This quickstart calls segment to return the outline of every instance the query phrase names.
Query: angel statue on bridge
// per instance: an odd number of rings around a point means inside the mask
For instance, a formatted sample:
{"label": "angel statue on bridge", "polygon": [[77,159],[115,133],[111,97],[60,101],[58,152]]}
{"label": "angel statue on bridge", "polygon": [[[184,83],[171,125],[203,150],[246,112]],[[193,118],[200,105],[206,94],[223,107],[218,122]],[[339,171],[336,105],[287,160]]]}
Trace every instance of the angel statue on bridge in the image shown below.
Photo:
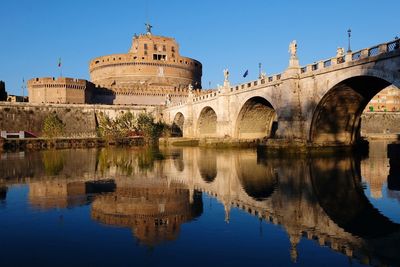
{"label": "angel statue on bridge", "polygon": [[296,40],[293,40],[289,45],[289,51],[288,51],[290,54],[291,58],[297,58],[297,44]]}
{"label": "angel statue on bridge", "polygon": [[228,82],[229,78],[229,70],[228,69],[224,69],[223,71],[224,75],[224,81],[227,82]]}

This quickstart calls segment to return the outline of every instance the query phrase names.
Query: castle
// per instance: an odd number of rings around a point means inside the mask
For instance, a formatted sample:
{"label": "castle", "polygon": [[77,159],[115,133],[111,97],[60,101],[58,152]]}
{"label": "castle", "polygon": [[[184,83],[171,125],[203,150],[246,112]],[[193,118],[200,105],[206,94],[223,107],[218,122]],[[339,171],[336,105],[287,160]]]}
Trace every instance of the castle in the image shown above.
{"label": "castle", "polygon": [[47,77],[30,79],[28,83],[29,102],[33,103],[96,104],[148,105],[164,105],[166,100],[178,102],[186,98],[190,90],[195,87],[194,94],[200,94],[202,70],[202,64],[196,60],[181,56],[179,52],[179,45],[173,38],[153,35],[151,31],[151,26],[147,24],[147,33],[134,36],[131,47],[128,53],[103,56],[91,60],[89,66],[91,81],[63,77],[55,78]]}

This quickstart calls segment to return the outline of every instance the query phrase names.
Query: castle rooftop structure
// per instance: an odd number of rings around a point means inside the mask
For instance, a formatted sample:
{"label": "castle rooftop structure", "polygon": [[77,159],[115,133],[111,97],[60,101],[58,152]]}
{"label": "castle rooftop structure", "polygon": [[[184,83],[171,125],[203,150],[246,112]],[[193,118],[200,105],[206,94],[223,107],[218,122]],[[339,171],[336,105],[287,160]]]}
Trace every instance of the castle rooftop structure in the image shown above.
{"label": "castle rooftop structure", "polygon": [[[187,98],[189,85],[192,85],[196,89],[201,89],[202,64],[198,61],[190,58],[181,56],[179,52],[179,45],[174,38],[152,35],[150,31],[150,25],[148,25],[147,32],[148,33],[134,36],[131,47],[128,53],[124,54],[115,54],[99,57],[91,60],[89,68],[90,72],[91,80],[96,86],[109,89],[113,92],[114,99],[111,101],[115,104],[130,104],[159,105],[164,104],[167,95],[172,102],[178,102]],[[97,102],[111,102],[108,100],[104,99],[107,95],[101,96],[97,96]]]}
{"label": "castle rooftop structure", "polygon": [[29,101],[31,103],[39,103],[78,104],[91,103],[92,93],[94,89],[94,85],[86,80],[62,77],[55,78],[53,77],[45,77],[41,78],[36,78],[30,79],[27,83],[28,87]]}
{"label": "castle rooftop structure", "polygon": [[7,99],[7,94],[5,88],[5,83],[4,81],[0,81],[0,101],[6,101]]}

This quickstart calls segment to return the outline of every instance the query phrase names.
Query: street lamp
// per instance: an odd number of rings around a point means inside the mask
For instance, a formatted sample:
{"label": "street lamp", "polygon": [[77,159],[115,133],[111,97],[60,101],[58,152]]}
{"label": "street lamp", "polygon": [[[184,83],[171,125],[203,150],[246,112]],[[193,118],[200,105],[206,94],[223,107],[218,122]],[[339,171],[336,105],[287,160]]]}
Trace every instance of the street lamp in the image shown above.
{"label": "street lamp", "polygon": [[351,43],[350,45],[351,37],[351,29],[349,28],[347,32],[348,34],[348,51],[346,52],[351,52]]}

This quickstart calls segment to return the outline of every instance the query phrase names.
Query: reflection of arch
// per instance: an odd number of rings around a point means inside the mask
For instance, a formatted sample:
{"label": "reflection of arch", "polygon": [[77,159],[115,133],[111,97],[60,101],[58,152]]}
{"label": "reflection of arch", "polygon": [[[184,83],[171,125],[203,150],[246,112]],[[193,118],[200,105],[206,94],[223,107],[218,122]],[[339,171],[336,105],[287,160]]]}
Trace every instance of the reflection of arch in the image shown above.
{"label": "reflection of arch", "polygon": [[200,150],[200,154],[198,160],[198,165],[199,171],[201,176],[205,182],[210,183],[214,181],[217,175],[217,171],[216,152],[212,150]]}
{"label": "reflection of arch", "polygon": [[271,104],[265,98],[259,97],[253,97],[246,101],[242,107],[239,113],[236,124],[236,128],[235,133],[238,138],[259,138],[268,137],[274,134],[273,132],[276,131],[275,126],[273,130],[273,123],[276,118],[276,113],[274,109]]}
{"label": "reflection of arch", "polygon": [[236,162],[237,174],[243,188],[248,195],[257,201],[261,201],[266,199],[270,197],[274,191],[277,185],[277,178],[274,172],[273,168],[269,168],[265,165],[257,162],[256,155],[250,154],[250,157],[246,157],[246,155],[241,155],[237,158]]}
{"label": "reflection of arch", "polygon": [[360,117],[365,107],[374,95],[391,84],[381,78],[370,76],[357,76],[345,80],[335,85],[329,90],[318,104],[314,112],[311,126],[309,140],[314,143],[330,143],[347,145],[354,144],[357,140],[360,124]]}
{"label": "reflection of arch", "polygon": [[182,137],[183,135],[184,123],[185,119],[183,114],[180,112],[178,112],[175,116],[172,124],[171,135],[174,137]]}
{"label": "reflection of arch", "polygon": [[198,121],[198,126],[197,126],[199,134],[202,137],[213,137],[216,135],[217,131],[217,117],[216,113],[211,107],[207,106],[208,107],[203,108],[199,116]]}
{"label": "reflection of arch", "polygon": [[184,171],[184,162],[182,152],[182,150],[175,151],[172,155],[174,161],[174,165],[176,169],[180,172]]}
{"label": "reflection of arch", "polygon": [[0,186],[0,201],[2,201],[6,200],[8,188],[5,186]]}
{"label": "reflection of arch", "polygon": [[333,159],[322,159],[314,160],[311,164],[311,176],[314,192],[322,208],[333,221],[347,232],[366,239],[383,237],[400,230],[400,225],[394,223],[382,214],[370,203],[363,190],[361,182],[359,161],[355,165],[353,159]]}
{"label": "reflection of arch", "polygon": [[392,143],[387,146],[387,152],[389,159],[390,168],[388,178],[387,177],[388,189],[391,190],[400,191],[400,144],[396,143]]}

